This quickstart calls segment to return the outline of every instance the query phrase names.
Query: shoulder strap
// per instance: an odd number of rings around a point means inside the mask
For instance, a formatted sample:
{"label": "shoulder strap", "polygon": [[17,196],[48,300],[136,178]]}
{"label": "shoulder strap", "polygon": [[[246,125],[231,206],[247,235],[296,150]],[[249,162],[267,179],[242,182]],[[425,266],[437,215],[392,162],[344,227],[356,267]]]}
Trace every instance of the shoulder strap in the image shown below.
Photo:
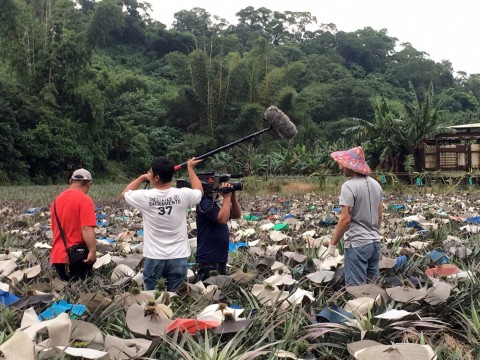
{"label": "shoulder strap", "polygon": [[56,205],[56,199],[54,202],[54,211],[57,224],[58,228],[59,228],[60,234],[64,244],[66,250],[67,248],[67,247],[65,235],[62,227],[57,214]]}

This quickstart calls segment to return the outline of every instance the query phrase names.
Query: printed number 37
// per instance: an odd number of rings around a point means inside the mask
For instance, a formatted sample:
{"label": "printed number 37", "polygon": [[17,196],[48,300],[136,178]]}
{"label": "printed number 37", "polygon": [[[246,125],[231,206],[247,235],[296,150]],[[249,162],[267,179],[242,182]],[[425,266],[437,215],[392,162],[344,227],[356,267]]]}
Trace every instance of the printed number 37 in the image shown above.
{"label": "printed number 37", "polygon": [[166,207],[160,206],[162,207],[158,207],[159,212],[157,213],[160,215],[166,215],[164,214],[170,215],[170,214],[172,210],[172,206],[164,206]]}

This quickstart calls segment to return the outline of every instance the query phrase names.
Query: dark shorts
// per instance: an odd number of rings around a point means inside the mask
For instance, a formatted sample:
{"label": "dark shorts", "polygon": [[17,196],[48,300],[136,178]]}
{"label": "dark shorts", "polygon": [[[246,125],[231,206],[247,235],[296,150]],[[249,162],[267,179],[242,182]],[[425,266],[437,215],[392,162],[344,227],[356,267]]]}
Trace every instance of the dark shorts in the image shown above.
{"label": "dark shorts", "polygon": [[61,279],[65,281],[72,281],[80,279],[84,280],[85,279],[93,275],[92,269],[94,265],[85,263],[82,260],[73,264],[52,264]]}

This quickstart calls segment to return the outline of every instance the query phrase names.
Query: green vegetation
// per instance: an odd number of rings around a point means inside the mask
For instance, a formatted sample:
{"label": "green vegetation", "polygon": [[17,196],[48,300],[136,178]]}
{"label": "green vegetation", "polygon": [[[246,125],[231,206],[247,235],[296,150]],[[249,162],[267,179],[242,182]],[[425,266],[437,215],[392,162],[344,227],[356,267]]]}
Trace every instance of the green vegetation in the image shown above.
{"label": "green vegetation", "polygon": [[[249,177],[244,180],[244,189],[239,196],[244,197],[249,197],[255,195],[263,195],[275,193],[281,196],[296,194],[302,194],[315,191],[327,194],[336,194],[338,191],[338,185],[342,179],[341,177],[331,178],[327,186],[322,186],[318,184],[315,178],[287,177],[282,178],[276,177],[265,179],[261,178]],[[50,185],[46,186],[32,185],[25,186],[0,186],[0,207],[2,203],[15,203],[19,206],[48,206],[57,195],[68,186]],[[127,184],[94,183],[89,194],[96,203],[120,202],[120,195]]]}
{"label": "green vegetation", "polygon": [[[0,186],[0,202],[4,201],[35,205],[38,206],[46,206],[62,191],[67,188],[67,185],[49,185],[47,186],[31,185],[25,186]],[[120,195],[127,183],[123,184],[94,184],[89,193],[90,196],[97,201],[107,201],[116,199],[120,199]]]}
{"label": "green vegetation", "polygon": [[[242,198],[250,198],[254,196],[267,196],[273,194],[284,197],[294,195],[301,195],[309,193],[319,194],[328,196],[333,195],[337,196],[341,185],[346,180],[342,174],[333,174],[313,173],[310,177],[298,176],[278,176],[262,177],[250,176],[243,179],[243,190],[238,194]],[[413,172],[412,176],[421,177],[428,186],[422,187],[401,182],[393,174],[385,173],[387,182],[381,185],[387,193],[421,193],[456,194],[460,190],[465,191],[465,196],[469,197],[475,194],[477,190],[477,186],[466,186],[469,174],[454,175],[450,177],[446,175],[442,176],[434,172],[427,172],[417,173]],[[68,186],[66,185],[25,185],[23,186],[0,186],[0,206],[7,203],[19,206],[48,206],[55,197]],[[120,195],[128,182],[122,184],[114,183],[100,183],[94,182],[89,194],[98,203],[120,202]],[[374,174],[379,182],[382,174]]]}
{"label": "green vegetation", "polygon": [[[71,170],[82,166],[91,170],[96,180],[122,182],[146,170],[153,156],[166,155],[179,163],[263,128],[263,112],[271,104],[279,106],[299,128],[299,135],[291,141],[279,140],[270,133],[208,161],[205,167],[231,172],[243,171],[250,175],[308,175],[320,171],[329,171],[327,149],[347,147],[363,141],[373,165],[384,171],[400,171],[408,155],[414,155],[414,169],[419,172],[418,151],[422,139],[446,124],[473,122],[479,119],[480,75],[454,74],[449,61],[437,63],[408,43],[397,45],[397,40],[384,29],[376,30],[369,27],[352,32],[341,31],[333,24],[317,24],[317,19],[307,12],[278,12],[249,6],[237,12],[238,25],[231,25],[200,8],[177,12],[172,29],[150,18],[148,3],[135,0],[76,0],[50,0],[40,1],[6,0],[1,3],[0,25],[0,184],[40,184],[61,183]],[[356,137],[347,135],[353,126],[360,126]]]}

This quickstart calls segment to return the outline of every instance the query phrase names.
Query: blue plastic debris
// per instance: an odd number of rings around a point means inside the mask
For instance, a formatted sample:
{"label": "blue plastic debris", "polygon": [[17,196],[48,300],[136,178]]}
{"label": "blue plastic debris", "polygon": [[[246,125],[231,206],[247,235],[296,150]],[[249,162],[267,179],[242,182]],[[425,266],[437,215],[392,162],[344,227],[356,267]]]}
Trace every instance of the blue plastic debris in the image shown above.
{"label": "blue plastic debris", "polygon": [[231,242],[229,244],[229,251],[232,252],[236,251],[238,248],[243,247],[247,247],[249,246],[248,243],[244,242],[239,242],[235,243]]}
{"label": "blue plastic debris", "polygon": [[477,217],[471,217],[466,219],[465,222],[466,223],[470,223],[479,224],[480,222],[480,216],[475,216]]}
{"label": "blue plastic debris", "polygon": [[326,217],[326,218],[319,221],[319,226],[325,226],[336,225],[338,221],[337,221],[335,217],[328,216],[330,217]]}
{"label": "blue plastic debris", "polygon": [[448,264],[450,261],[450,257],[445,254],[444,252],[437,250],[432,250],[426,254],[435,264],[439,265]]}
{"label": "blue plastic debris", "polygon": [[414,228],[418,230],[423,230],[425,229],[421,226],[419,222],[415,221],[410,221],[407,223],[407,227],[412,228]]}
{"label": "blue plastic debris", "polygon": [[7,306],[19,300],[19,297],[18,297],[11,293],[7,291],[0,290],[0,305]]}
{"label": "blue plastic debris", "polygon": [[336,305],[332,306],[323,308],[316,316],[318,322],[342,323],[344,323],[350,320],[355,318],[351,313],[340,307]]}
{"label": "blue plastic debris", "polygon": [[293,215],[289,213],[290,214],[286,214],[285,217],[285,219],[291,218],[295,218],[294,217]]}
{"label": "blue plastic debris", "polygon": [[58,303],[54,302],[52,306],[44,311],[38,316],[39,320],[48,320],[54,318],[60,314],[65,312],[69,312],[71,318],[75,318],[82,315],[86,309],[86,305],[80,304],[70,304],[64,300],[60,300]]}
{"label": "blue plastic debris", "polygon": [[420,235],[420,237],[426,238],[432,236],[432,230],[418,230],[418,235]]}
{"label": "blue plastic debris", "polygon": [[143,236],[144,234],[144,230],[143,229],[139,229],[138,231],[137,229],[137,235],[139,236]]}
{"label": "blue plastic debris", "polygon": [[108,217],[109,216],[103,213],[98,213],[96,217],[98,218],[96,219],[104,219]]}
{"label": "blue plastic debris", "polygon": [[332,210],[333,212],[340,213],[342,209],[342,207],[340,206],[335,206]]}
{"label": "blue plastic debris", "polygon": [[402,255],[398,257],[397,256],[396,262],[394,266],[394,270],[396,271],[398,270],[402,270],[405,268],[408,259],[406,255]]}
{"label": "blue plastic debris", "polygon": [[243,307],[239,304],[232,304],[228,306],[229,308],[236,309],[243,309]]}
{"label": "blue plastic debris", "polygon": [[34,215],[44,210],[46,208],[41,207],[37,207],[35,208],[30,208],[23,213],[29,215]]}
{"label": "blue plastic debris", "polygon": [[395,211],[393,212],[398,211],[405,210],[406,208],[407,207],[403,204],[391,204],[388,206],[388,210],[391,211]]}
{"label": "blue plastic debris", "polygon": [[103,220],[97,220],[97,226],[104,227],[108,226],[110,224],[107,221]]}
{"label": "blue plastic debris", "polygon": [[109,243],[110,244],[114,243],[117,241],[111,238],[100,237],[99,240],[105,241]]}

